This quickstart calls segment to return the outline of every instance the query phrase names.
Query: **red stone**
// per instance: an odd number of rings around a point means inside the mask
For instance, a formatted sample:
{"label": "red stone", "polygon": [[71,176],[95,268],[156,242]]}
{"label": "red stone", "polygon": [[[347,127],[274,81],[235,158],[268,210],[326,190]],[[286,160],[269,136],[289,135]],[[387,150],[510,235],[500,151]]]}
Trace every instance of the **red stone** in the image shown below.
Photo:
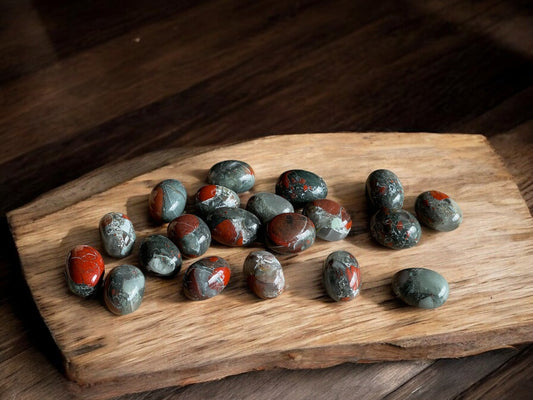
{"label": "red stone", "polygon": [[83,245],[78,245],[71,250],[67,258],[67,270],[68,278],[77,284],[84,284],[91,287],[96,286],[101,277],[104,272],[105,267],[103,258],[99,252],[91,246]]}

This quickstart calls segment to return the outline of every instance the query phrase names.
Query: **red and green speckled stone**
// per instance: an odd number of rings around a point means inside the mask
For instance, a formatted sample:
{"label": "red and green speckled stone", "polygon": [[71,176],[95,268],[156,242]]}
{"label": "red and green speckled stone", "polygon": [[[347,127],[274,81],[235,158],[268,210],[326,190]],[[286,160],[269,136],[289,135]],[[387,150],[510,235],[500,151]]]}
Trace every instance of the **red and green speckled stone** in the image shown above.
{"label": "red and green speckled stone", "polygon": [[331,241],[336,241],[344,239],[349,233],[352,226],[352,220],[345,208],[335,201],[327,199],[321,199],[309,202],[303,209],[303,214],[310,218],[314,223],[316,230],[316,236],[324,240]]}
{"label": "red and green speckled stone", "polygon": [[421,227],[418,221],[412,214],[405,210],[390,210],[384,207],[373,215],[370,222],[370,227],[371,235],[377,242],[386,247],[393,249],[405,249],[415,246],[420,240],[422,232]]}
{"label": "red and green speckled stone", "polygon": [[293,254],[301,252],[311,247],[314,243],[316,235],[315,227],[312,221],[304,215],[296,213],[284,213],[275,217],[267,224],[266,231],[266,243],[269,249],[280,254]]}
{"label": "red and green speckled stone", "polygon": [[143,299],[145,288],[145,279],[144,275],[140,269],[132,265],[124,264],[116,267],[106,276],[104,287],[104,299],[108,308],[113,314],[120,315],[125,315],[133,312],[137,310],[141,304]]}
{"label": "red and green speckled stone", "polygon": [[212,166],[208,173],[207,179],[208,183],[226,187],[237,193],[243,193],[252,189],[255,183],[255,174],[251,166],[244,161],[232,160],[228,160],[219,162]]}
{"label": "red and green speckled stone", "polygon": [[208,249],[211,243],[211,233],[209,228],[205,222],[198,216],[191,214],[184,214],[170,222],[167,228],[167,235],[177,246],[185,258],[194,258],[203,255]]}
{"label": "red and green speckled stone", "polygon": [[283,270],[281,265],[277,258],[271,253],[267,251],[253,251],[246,258],[243,265],[243,271],[249,287],[259,298],[266,299],[271,299],[279,296],[284,291],[285,285],[285,280]]}
{"label": "red and green speckled stone", "polygon": [[199,214],[205,217],[218,208],[227,207],[236,208],[240,206],[240,197],[232,190],[223,186],[217,185],[205,185],[197,191],[194,197],[194,205]]}
{"label": "red and green speckled stone", "polygon": [[175,179],[166,179],[157,184],[152,190],[149,196],[149,212],[152,218],[158,223],[164,223],[172,220],[182,214],[185,208],[187,200],[187,193],[185,188],[181,182]]}
{"label": "red and green speckled stone", "polygon": [[281,174],[277,181],[275,188],[276,194],[283,197],[293,204],[295,208],[303,207],[308,202],[319,199],[323,199],[327,197],[328,189],[325,181],[321,177],[314,173],[306,170],[295,169],[293,170],[288,170]]}
{"label": "red and green speckled stone", "polygon": [[136,240],[136,234],[132,222],[125,214],[118,212],[111,212],[104,215],[101,219],[99,225],[99,229],[102,242],[107,253],[109,256],[117,258],[122,258],[127,256],[132,252],[135,240]]}
{"label": "red and green speckled stone", "polygon": [[350,253],[346,251],[339,250],[329,254],[324,263],[323,268],[323,283],[327,293],[334,301],[346,301],[354,299],[359,293],[361,285],[361,272],[356,258]]}
{"label": "red and green speckled stone", "polygon": [[183,289],[185,296],[191,300],[205,300],[213,297],[222,292],[229,282],[231,274],[230,266],[228,262],[222,258],[217,256],[211,256],[200,259],[189,266],[184,275],[183,280]]}
{"label": "red and green speckled stone", "polygon": [[84,298],[89,297],[97,292],[103,281],[105,268],[104,261],[100,253],[92,247],[87,245],[78,245],[69,252],[66,260],[65,275],[69,289],[73,293]]}
{"label": "red and green speckled stone", "polygon": [[383,169],[379,169],[372,172],[367,178],[365,188],[365,194],[371,210],[376,211],[382,208],[387,208],[390,210],[398,210],[403,207],[404,197],[404,191],[403,186],[396,174],[389,170]]}
{"label": "red and green speckled stone", "polygon": [[457,229],[462,222],[463,218],[462,211],[457,203],[445,193],[434,190],[421,193],[417,198],[415,204],[415,211],[418,218],[421,223],[432,229],[445,232],[451,231]]}
{"label": "red and green speckled stone", "polygon": [[211,237],[219,243],[229,246],[248,246],[252,244],[256,241],[261,224],[258,218],[253,214],[243,209],[239,208],[223,207],[215,210],[207,216],[206,222],[211,231]]}

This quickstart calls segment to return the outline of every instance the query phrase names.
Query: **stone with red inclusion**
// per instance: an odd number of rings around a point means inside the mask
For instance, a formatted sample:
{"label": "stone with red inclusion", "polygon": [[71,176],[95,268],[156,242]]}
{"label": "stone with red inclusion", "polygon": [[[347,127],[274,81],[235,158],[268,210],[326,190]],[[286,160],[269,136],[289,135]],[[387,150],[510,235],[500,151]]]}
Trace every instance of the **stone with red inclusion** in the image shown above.
{"label": "stone with red inclusion", "polygon": [[352,226],[352,220],[345,208],[335,201],[327,199],[319,199],[308,203],[304,208],[303,213],[311,219],[315,225],[317,237],[329,241],[335,241],[344,239],[349,233]]}
{"label": "stone with red inclusion", "polygon": [[199,217],[192,214],[184,214],[170,222],[167,228],[167,237],[176,244],[184,257],[189,258],[194,258],[204,254],[210,246],[211,240],[211,235],[208,225]]}
{"label": "stone with red inclusion", "polygon": [[206,185],[200,188],[196,193],[194,197],[194,205],[199,214],[205,217],[218,208],[229,207],[237,208],[240,204],[240,199],[237,193],[230,189],[223,186],[210,184],[212,185]]}
{"label": "stone with red inclusion", "polygon": [[228,262],[222,258],[217,256],[209,256],[201,259],[190,265],[183,277],[183,288],[185,296],[191,300],[203,300],[211,298],[221,293],[228,283],[230,278],[231,272],[230,267]]}
{"label": "stone with red inclusion", "polygon": [[65,273],[69,289],[73,293],[81,297],[88,297],[94,294],[102,284],[105,268],[104,261],[100,253],[92,247],[87,245],[78,245],[71,250],[67,256]]}
{"label": "stone with red inclusion", "polygon": [[377,212],[371,217],[370,224],[371,235],[377,242],[386,247],[393,249],[405,249],[415,246],[420,240],[422,232],[421,227],[417,219],[412,214],[405,210],[391,210],[384,208]]}
{"label": "stone with red inclusion", "polygon": [[346,301],[351,300],[357,296],[359,292],[361,284],[361,274],[358,262],[354,256],[349,252],[340,250],[329,254],[324,263],[323,268],[323,283],[327,293],[334,301]]}
{"label": "stone with red inclusion", "polygon": [[276,194],[286,199],[293,204],[295,208],[302,207],[307,203],[314,200],[326,198],[327,197],[328,189],[325,181],[315,173],[305,170],[293,169],[295,170],[288,170],[281,174],[277,181],[275,188]]}
{"label": "stone with red inclusion", "polygon": [[316,235],[315,227],[312,221],[304,215],[296,213],[285,213],[274,217],[268,224],[266,230],[266,244],[271,250],[280,254],[291,254],[298,253],[307,249],[313,245]]}
{"label": "stone with red inclusion", "polygon": [[261,224],[258,218],[250,212],[240,208],[223,207],[215,210],[209,214],[206,221],[211,231],[211,235],[213,239],[222,244],[229,246],[235,246],[237,247],[250,245],[256,241]]}
{"label": "stone with red inclusion", "polygon": [[415,212],[420,222],[433,229],[446,232],[454,230],[462,223],[463,217],[461,209],[457,203],[445,193],[434,190],[421,193],[417,198],[415,204]]}

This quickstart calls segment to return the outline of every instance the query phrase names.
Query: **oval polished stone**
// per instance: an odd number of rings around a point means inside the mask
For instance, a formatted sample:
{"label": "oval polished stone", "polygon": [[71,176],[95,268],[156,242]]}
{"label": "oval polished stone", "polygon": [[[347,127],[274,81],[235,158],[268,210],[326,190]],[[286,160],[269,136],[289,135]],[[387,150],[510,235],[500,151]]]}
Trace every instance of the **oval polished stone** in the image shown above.
{"label": "oval polished stone", "polygon": [[290,202],[281,196],[268,192],[261,192],[253,195],[247,202],[246,209],[256,215],[261,221],[264,224],[268,222],[277,215],[284,213],[294,212],[294,208]]}
{"label": "oval polished stone", "polygon": [[198,216],[190,214],[184,214],[170,222],[167,228],[167,235],[178,247],[184,257],[189,258],[194,258],[204,254],[211,244],[211,233],[209,228],[205,222]]}
{"label": "oval polished stone", "polygon": [[106,276],[104,287],[104,300],[109,310],[116,315],[123,315],[131,313],[138,309],[143,299],[145,288],[145,278],[141,270],[135,266],[124,264],[116,267]]}
{"label": "oval polished stone", "polygon": [[392,171],[384,169],[374,170],[368,177],[365,186],[365,191],[367,199],[372,210],[378,210],[382,208],[387,208],[391,210],[398,210],[403,207],[404,197],[404,189],[398,177]]}
{"label": "oval polished stone", "polygon": [[352,254],[346,251],[339,250],[329,254],[324,263],[323,268],[323,283],[327,293],[334,301],[346,301],[351,300],[357,296],[360,290],[361,284],[361,274],[358,262]]}
{"label": "oval polished stone", "polygon": [[316,236],[324,240],[331,241],[343,240],[349,233],[352,226],[352,220],[346,209],[336,202],[328,199],[320,199],[308,203],[303,210],[303,214],[310,218],[314,223],[316,230]]}
{"label": "oval polished stone", "polygon": [[395,274],[392,281],[392,287],[394,294],[409,305],[427,309],[431,309],[439,307],[447,300],[449,293],[449,287],[448,283],[444,277],[438,273],[432,270],[424,268],[409,268],[400,271]]}
{"label": "oval polished stone", "polygon": [[211,298],[219,294],[228,284],[231,274],[229,263],[221,257],[215,256],[211,256],[200,259],[189,266],[184,275],[183,280],[183,288],[185,296],[192,300],[203,300]]}
{"label": "oval polished stone", "polygon": [[321,177],[310,171],[294,169],[286,171],[279,176],[275,188],[275,192],[289,201],[296,207],[302,207],[306,203],[314,200],[326,198],[328,191],[327,185]]}
{"label": "oval polished stone", "polygon": [[70,291],[78,296],[86,298],[94,294],[98,289],[103,281],[104,272],[105,268],[104,261],[100,253],[92,247],[87,245],[78,245],[71,250],[66,258],[65,274]]}
{"label": "oval polished stone", "polygon": [[205,185],[197,191],[194,197],[194,204],[199,213],[206,217],[217,208],[228,207],[237,208],[240,204],[240,197],[232,190],[223,186],[217,185]]}
{"label": "oval polished stone", "polygon": [[125,214],[117,212],[111,212],[104,215],[100,221],[99,226],[100,236],[105,250],[110,257],[122,258],[130,254],[133,249],[133,246],[136,239],[136,234],[132,222]]}
{"label": "oval polished stone", "polygon": [[212,166],[208,173],[207,179],[208,183],[226,187],[237,193],[242,193],[250,190],[255,185],[255,174],[251,166],[245,162],[236,160],[228,160],[219,162]]}
{"label": "oval polished stone", "polygon": [[420,240],[422,231],[418,221],[410,212],[403,210],[389,210],[385,208],[375,213],[371,218],[370,225],[371,236],[379,243],[386,247],[394,249],[403,249],[415,246]]}
{"label": "oval polished stone", "polygon": [[415,211],[418,218],[421,223],[435,230],[442,231],[452,231],[459,227],[463,219],[462,211],[457,203],[445,193],[433,190],[421,193],[417,198],[415,204]]}
{"label": "oval polished stone", "polygon": [[154,220],[159,223],[169,222],[182,214],[185,208],[187,200],[187,193],[185,188],[180,181],[173,179],[167,179],[159,183],[154,187],[149,196],[149,213]]}
{"label": "oval polished stone", "polygon": [[281,264],[273,254],[267,251],[255,251],[250,253],[244,261],[243,270],[244,275],[251,290],[260,298],[265,299],[269,299],[277,297],[282,293],[285,287],[285,280]]}
{"label": "oval polished stone", "polygon": [[239,208],[223,207],[215,210],[207,216],[206,221],[211,231],[211,237],[218,242],[225,245],[237,247],[250,245],[256,241],[261,224],[258,218],[253,214],[243,209]]}
{"label": "oval polished stone", "polygon": [[291,254],[298,253],[307,249],[313,245],[316,235],[315,227],[312,221],[304,215],[296,213],[285,213],[275,217],[267,224],[266,233],[266,245],[273,251],[282,254]]}
{"label": "oval polished stone", "polygon": [[182,265],[182,257],[178,248],[171,240],[164,236],[155,234],[157,235],[151,235],[143,239],[139,248],[139,260],[140,264],[145,270],[154,275],[162,277],[172,277],[179,273]]}

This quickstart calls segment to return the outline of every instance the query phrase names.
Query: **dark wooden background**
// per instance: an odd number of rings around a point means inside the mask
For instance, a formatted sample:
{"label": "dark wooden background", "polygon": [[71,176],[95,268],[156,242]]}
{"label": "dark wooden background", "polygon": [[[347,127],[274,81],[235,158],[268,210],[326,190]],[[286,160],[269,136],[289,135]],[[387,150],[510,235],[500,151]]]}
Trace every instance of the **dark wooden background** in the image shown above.
{"label": "dark wooden background", "polygon": [[[105,165],[160,149],[228,143],[271,134],[342,131],[408,131],[485,133],[513,175],[531,210],[533,206],[533,7],[532,1],[360,0],[243,1],[233,0],[190,1],[132,0],[128,2],[47,0],[0,0],[0,194],[2,250],[0,254],[0,399],[71,399],[68,383],[61,374],[60,358],[24,284],[4,213],[39,195]],[[254,372],[213,382],[120,397],[124,400],[213,398],[222,399],[458,398],[469,399],[531,398],[533,391],[533,345],[525,344],[464,359],[355,365],[347,364],[321,370]]]}

